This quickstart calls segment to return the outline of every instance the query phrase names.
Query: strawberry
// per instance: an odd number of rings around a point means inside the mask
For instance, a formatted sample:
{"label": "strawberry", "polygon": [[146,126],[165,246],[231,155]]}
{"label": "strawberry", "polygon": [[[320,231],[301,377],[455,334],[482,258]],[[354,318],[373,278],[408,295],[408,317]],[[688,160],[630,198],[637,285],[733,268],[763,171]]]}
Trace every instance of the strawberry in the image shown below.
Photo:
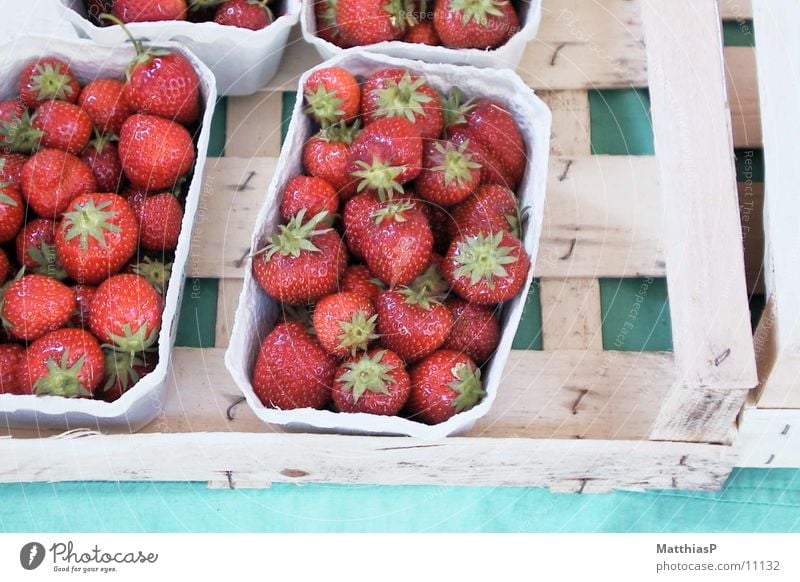
{"label": "strawberry", "polygon": [[58,149],[42,149],[31,157],[24,166],[22,174],[22,191],[30,207],[41,217],[51,219],[59,217],[66,209],[74,198],[82,194],[96,191],[97,185],[90,168],[74,155]]}
{"label": "strawberry", "polygon": [[445,254],[449,246],[451,238],[448,230],[453,220],[449,210],[426,200],[418,199],[414,199],[417,204],[424,214],[430,225],[434,238],[434,250],[438,253]]}
{"label": "strawberry", "polygon": [[330,228],[317,229],[327,216],[326,212],[319,213],[304,224],[305,211],[301,210],[288,224],[279,226],[279,232],[272,236],[269,244],[257,252],[253,260],[253,275],[268,295],[284,303],[298,305],[315,301],[337,290],[339,280],[347,265],[347,251],[339,235]]}
{"label": "strawberry", "polygon": [[338,209],[338,198],[333,186],[321,178],[302,176],[296,176],[289,181],[283,192],[280,208],[281,218],[288,221],[302,210],[306,210],[305,216],[309,219],[324,211],[328,213],[328,218],[333,218]]}
{"label": "strawberry", "polygon": [[363,295],[347,292],[339,292],[324,297],[317,304],[313,313],[313,324],[318,340],[325,350],[332,355],[342,357],[354,354],[358,351],[363,351],[367,349],[370,342],[378,337],[375,333],[375,322],[377,317],[371,301]]}
{"label": "strawberry", "polygon": [[9,275],[11,271],[11,265],[7,255],[5,251],[0,247],[0,287],[2,287],[8,279]]}
{"label": "strawberry", "polygon": [[272,23],[274,19],[272,13],[264,0],[226,0],[217,10],[213,19],[218,24],[254,30],[260,30],[265,28]]}
{"label": "strawberry", "polygon": [[36,218],[25,225],[17,236],[15,241],[17,262],[25,268],[27,272],[44,275],[61,281],[68,278],[56,253],[55,240],[56,223],[51,220]]}
{"label": "strawberry", "polygon": [[370,215],[373,220],[365,229],[363,251],[365,261],[371,272],[389,286],[406,285],[425,270],[430,261],[433,242],[433,236],[425,215],[413,201],[406,199],[389,201],[381,204],[380,208]]}
{"label": "strawberry", "polygon": [[379,119],[363,129],[358,135],[351,146],[350,162],[348,168],[350,176],[360,179],[357,190],[362,191],[376,192],[382,197],[390,197],[396,192],[403,193],[403,184],[417,177],[421,170],[422,158],[422,140],[415,125],[406,119],[393,117]]}
{"label": "strawberry", "polygon": [[401,38],[404,34],[407,22],[406,9],[403,0],[337,0],[336,9],[336,24],[342,38],[347,44],[355,46],[394,40]]}
{"label": "strawberry", "polygon": [[373,221],[372,214],[381,208],[381,203],[375,196],[369,193],[359,194],[347,201],[344,207],[343,218],[345,237],[352,255],[359,259],[363,258],[367,232],[368,228]]}
{"label": "strawberry", "polygon": [[168,285],[172,270],[172,262],[167,263],[147,257],[144,257],[137,262],[129,264],[125,272],[142,276],[148,281],[159,294],[163,296]]}
{"label": "strawberry", "polygon": [[91,310],[91,306],[97,287],[86,285],[77,284],[71,288],[76,300],[76,308],[69,322],[70,326],[84,329],[88,327],[88,323]]}
{"label": "strawberry", "polygon": [[333,402],[338,411],[348,413],[363,413],[390,416],[397,415],[406,403],[410,390],[410,379],[405,369],[403,360],[396,354],[388,350],[373,349],[366,353],[354,355],[337,369],[332,391]]}
{"label": "strawberry", "polygon": [[32,121],[29,113],[20,99],[13,99],[0,102],[0,152],[15,152],[28,154],[38,147],[41,134],[31,128]]}
{"label": "strawberry", "polygon": [[330,392],[337,366],[337,360],[325,351],[314,338],[298,323],[282,323],[275,326],[261,345],[253,373],[253,390],[265,406],[285,410],[301,408],[312,408],[321,409],[327,405],[331,396]]}
{"label": "strawberry", "polygon": [[466,354],[476,362],[481,364],[488,360],[494,352],[500,340],[500,327],[496,312],[492,307],[473,304],[452,296],[445,302],[445,306],[450,310],[453,317],[453,324],[450,334],[443,347],[452,350]]}
{"label": "strawberry", "polygon": [[434,26],[432,21],[426,20],[422,20],[410,25],[402,39],[405,42],[429,45],[434,46],[442,44]]}
{"label": "strawberry", "polygon": [[452,48],[474,48],[483,50],[496,48],[506,43],[519,29],[519,22],[515,8],[509,0],[435,0],[434,17],[434,25],[443,45]]}
{"label": "strawberry", "polygon": [[20,386],[19,376],[22,362],[25,352],[25,348],[19,344],[5,343],[0,343],[0,394],[19,394]]}
{"label": "strawberry", "polygon": [[344,292],[348,292],[360,294],[373,302],[385,288],[382,282],[373,275],[365,265],[352,265],[348,266],[340,281],[340,290]]}
{"label": "strawberry", "polygon": [[20,392],[26,394],[60,396],[70,398],[91,398],[103,377],[104,361],[103,353],[95,337],[85,330],[79,329],[61,329],[49,333],[33,342],[28,348],[21,363],[20,378]]}
{"label": "strawberry", "polygon": [[22,196],[16,188],[8,184],[0,182],[0,244],[13,240],[21,230],[25,216],[25,204]]}
{"label": "strawberry", "polygon": [[520,238],[520,221],[518,203],[517,199],[513,192],[503,186],[492,184],[480,186],[473,195],[451,210],[453,219],[448,225],[451,238],[455,238],[460,235],[472,235],[481,232],[487,233],[506,232]]}
{"label": "strawberry", "polygon": [[0,183],[7,183],[21,191],[22,181],[22,170],[29,157],[16,153],[0,154]]}
{"label": "strawberry", "polygon": [[151,115],[135,114],[125,121],[121,130],[118,148],[124,173],[133,185],[150,190],[168,190],[173,188],[181,177],[190,170],[195,160],[195,152],[191,136],[185,128],[174,122]]}
{"label": "strawberry", "polygon": [[338,0],[316,0],[314,5],[317,36],[322,39],[345,48],[349,46],[343,39],[336,23]]}
{"label": "strawberry", "polygon": [[57,228],[55,243],[58,255],[67,274],[78,283],[96,285],[119,271],[136,251],[139,225],[136,217],[123,197],[110,193],[98,193],[79,196],[71,204]]}
{"label": "strawberry", "polygon": [[16,338],[27,341],[32,341],[63,326],[69,319],[75,309],[75,298],[69,287],[51,278],[37,274],[23,275],[8,285],[0,303],[0,316],[6,330]]}
{"label": "strawberry", "polygon": [[310,115],[319,123],[325,127],[342,121],[348,121],[358,116],[360,110],[361,90],[358,82],[352,74],[340,67],[330,67],[317,70],[310,75],[304,85],[303,91],[307,106],[304,110],[306,114]]}
{"label": "strawberry", "polygon": [[123,181],[123,173],[117,145],[112,141],[110,136],[96,134],[95,138],[91,141],[81,154],[80,159],[91,168],[99,190],[105,192],[118,192]]}
{"label": "strawberry", "polygon": [[98,287],[91,305],[89,327],[96,337],[105,344],[116,347],[118,351],[132,355],[147,350],[156,343],[161,325],[161,318],[163,310],[163,300],[153,287],[141,276],[130,274],[118,274],[109,278]]}
{"label": "strawberry", "polygon": [[127,100],[124,94],[124,82],[114,79],[97,79],[84,86],[79,96],[78,103],[89,116],[93,124],[101,134],[109,133],[118,135],[124,122],[131,114]]}
{"label": "strawberry", "polygon": [[459,146],[449,141],[431,140],[426,142],[423,156],[423,168],[415,183],[416,193],[421,197],[440,206],[449,206],[457,204],[467,198],[480,184],[481,174],[481,165],[470,148],[469,140]]}
{"label": "strawberry", "polygon": [[456,414],[474,407],[485,395],[481,382],[481,371],[469,357],[454,351],[444,349],[433,353],[410,370],[411,386],[407,407],[411,419],[430,424],[437,424],[447,420]]}
{"label": "strawberry", "polygon": [[128,203],[134,211],[140,225],[139,234],[139,243],[143,249],[155,251],[174,251],[177,247],[179,237],[181,230],[184,211],[176,196],[169,192],[146,196],[140,205]]}
{"label": "strawberry", "polygon": [[104,348],[105,362],[103,381],[95,392],[95,397],[108,402],[112,402],[118,399],[145,376],[154,370],[157,362],[156,354],[145,352],[133,355],[108,348]]}
{"label": "strawberry", "polygon": [[21,100],[29,109],[35,109],[42,103],[53,100],[61,100],[75,103],[78,99],[80,91],[80,86],[77,79],[67,63],[57,58],[42,58],[26,66],[20,74],[18,87]]}
{"label": "strawberry", "polygon": [[366,126],[382,118],[398,117],[406,119],[414,124],[417,131],[423,139],[434,139],[439,137],[443,130],[444,122],[441,100],[437,91],[427,83],[425,77],[412,75],[407,70],[400,68],[385,68],[372,73],[363,86],[361,102],[361,109]]}
{"label": "strawberry", "polygon": [[75,104],[63,101],[47,101],[41,104],[33,117],[32,125],[33,129],[41,133],[40,142],[42,147],[60,149],[76,155],[87,145],[92,132],[92,122],[88,114]]}
{"label": "strawberry", "polygon": [[341,123],[324,128],[317,134],[306,142],[303,151],[303,162],[307,172],[313,176],[326,180],[336,189],[338,196],[344,201],[355,195],[358,181],[349,175],[350,146],[360,130],[360,123],[357,119],[351,126]]}
{"label": "strawberry", "polygon": [[114,0],[112,14],[124,23],[137,22],[149,22],[171,20],[186,20],[187,4],[186,0]]}
{"label": "strawberry", "polygon": [[462,235],[453,240],[446,256],[443,267],[445,277],[458,295],[470,302],[486,305],[492,305],[511,299],[520,293],[524,285],[530,266],[530,260],[520,240],[504,231],[491,234]]}

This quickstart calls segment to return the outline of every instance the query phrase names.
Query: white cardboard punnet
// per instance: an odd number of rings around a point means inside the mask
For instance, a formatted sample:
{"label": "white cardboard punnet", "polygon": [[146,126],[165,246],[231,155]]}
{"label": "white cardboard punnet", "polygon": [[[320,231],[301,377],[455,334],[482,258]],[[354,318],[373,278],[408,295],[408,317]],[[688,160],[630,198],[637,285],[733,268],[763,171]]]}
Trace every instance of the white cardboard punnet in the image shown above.
{"label": "white cardboard punnet", "polygon": [[[220,95],[250,95],[262,88],[276,73],[279,67],[290,30],[297,23],[301,0],[282,0],[277,3],[283,7],[283,12],[269,27],[256,31],[209,22],[169,21],[131,23],[127,25],[133,35],[155,44],[171,41],[179,42],[185,46],[210,68],[216,78],[217,89]],[[119,26],[99,27],[88,20],[83,0],[56,0],[64,18],[73,25],[80,35],[90,38],[100,44],[114,46],[127,42],[128,38]]]}
{"label": "white cardboard punnet", "polygon": [[503,45],[495,49],[488,50],[474,49],[454,49],[441,46],[434,46],[398,41],[387,41],[349,49],[344,49],[317,36],[317,31],[313,0],[303,2],[300,18],[302,33],[305,40],[314,46],[323,59],[328,59],[346,50],[360,51],[364,50],[401,58],[410,58],[431,63],[445,63],[487,68],[516,68],[528,43],[536,36],[541,18],[541,0],[520,0],[519,5],[519,30]]}
{"label": "white cardboard punnet", "polygon": [[[202,179],[216,94],[214,76],[203,63],[183,47],[174,43],[157,43],[161,47],[178,52],[188,59],[198,74],[203,108],[202,126],[197,141],[197,156],[185,203],[185,211],[166,297],[158,343],[159,361],[154,371],[144,377],[120,398],[112,403],[87,399],[71,399],[53,396],[14,395],[0,394],[0,420],[11,426],[31,428],[88,428],[131,432],[137,430],[155,418],[163,406],[171,365],[171,354],[177,329],[177,318],[194,225],[200,198]],[[24,66],[40,57],[49,56],[60,58],[68,62],[82,85],[98,77],[122,78],[127,66],[136,54],[131,44],[115,47],[102,47],[89,40],[70,40],[39,36],[22,36],[0,47],[0,101],[16,95],[19,75]]]}
{"label": "white cardboard punnet", "polygon": [[[252,372],[261,341],[271,331],[278,316],[279,305],[262,291],[252,275],[252,258],[245,265],[243,290],[240,297],[229,347],[226,353],[226,365],[250,406],[264,422],[284,425],[291,430],[319,430],[330,432],[405,435],[426,439],[436,439],[467,430],[490,409],[500,385],[503,372],[522,313],[533,276],[542,225],[548,164],[551,118],[550,110],[516,74],[508,70],[490,70],[405,60],[372,53],[348,51],[304,73],[299,82],[300,89],[312,72],[325,67],[340,66],[357,75],[367,76],[375,70],[386,67],[401,67],[422,75],[439,91],[446,92],[453,86],[459,86],[467,97],[488,97],[503,103],[513,115],[519,126],[525,142],[529,159],[523,180],[517,191],[521,206],[528,209],[522,240],[533,261],[523,292],[516,298],[505,304],[501,318],[502,334],[500,343],[491,361],[484,369],[483,381],[487,396],[474,408],[456,415],[444,423],[431,426],[403,418],[309,409],[279,410],[266,407],[255,394],[251,382]],[[260,248],[279,225],[280,195],[290,178],[302,173],[302,147],[314,130],[313,122],[303,112],[303,99],[298,97],[276,170],[257,218],[251,248]]]}

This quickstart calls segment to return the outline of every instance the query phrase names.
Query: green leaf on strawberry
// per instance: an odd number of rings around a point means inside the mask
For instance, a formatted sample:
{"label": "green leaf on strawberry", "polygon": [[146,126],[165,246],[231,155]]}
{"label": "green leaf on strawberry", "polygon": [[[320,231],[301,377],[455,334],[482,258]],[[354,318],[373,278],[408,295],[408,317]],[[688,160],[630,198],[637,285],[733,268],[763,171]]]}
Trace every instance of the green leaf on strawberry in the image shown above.
{"label": "green leaf on strawberry", "polygon": [[485,280],[490,289],[494,289],[494,279],[509,276],[505,266],[517,262],[518,258],[512,255],[517,249],[507,246],[501,246],[504,233],[499,231],[498,233],[486,235],[482,233],[467,238],[459,244],[459,251],[456,257],[456,261],[459,265],[454,273],[456,277],[469,277],[471,286]]}
{"label": "green leaf on strawberry", "polygon": [[154,346],[158,338],[159,329],[154,329],[148,333],[148,324],[142,325],[134,332],[130,323],[125,323],[122,327],[122,334],[108,334],[112,344],[102,346],[108,348],[115,348],[122,352],[129,354],[132,358],[136,353],[145,351]]}
{"label": "green leaf on strawberry", "polygon": [[47,374],[38,379],[34,384],[35,394],[40,395],[51,395],[72,398],[82,396],[91,396],[92,392],[81,383],[79,375],[86,361],[86,354],[82,355],[73,365],[69,365],[69,352],[65,349],[60,362],[56,362],[52,357],[47,360]]}
{"label": "green leaf on strawberry", "polygon": [[55,66],[51,63],[47,62],[36,66],[35,73],[32,77],[32,82],[30,89],[36,93],[39,100],[67,100],[76,91],[72,85],[72,76],[62,71],[60,67]]}
{"label": "green leaf on strawberry", "polygon": [[376,114],[385,117],[404,117],[411,122],[415,122],[417,117],[425,115],[423,104],[432,102],[433,98],[418,89],[427,83],[425,77],[418,77],[415,81],[407,71],[398,82],[390,79],[386,81],[386,87],[376,90],[378,107]]}
{"label": "green leaf on strawberry", "polygon": [[340,343],[337,348],[349,350],[353,353],[359,350],[366,350],[370,342],[380,336],[375,333],[377,315],[367,317],[364,311],[358,311],[353,316],[351,320],[338,322],[342,332],[339,336]]}
{"label": "green leaf on strawberry", "polygon": [[443,172],[445,186],[447,187],[455,180],[459,188],[463,187],[465,182],[472,182],[473,178],[471,170],[479,169],[483,166],[473,160],[473,155],[467,149],[469,145],[469,140],[466,140],[459,145],[449,141],[444,143],[438,141],[434,146],[436,150],[435,158],[437,165],[433,166],[430,170]]}
{"label": "green leaf on strawberry", "polygon": [[450,0],[449,9],[453,12],[462,12],[462,22],[465,26],[472,20],[483,26],[488,26],[488,15],[502,17],[503,13],[499,8],[509,3],[507,0]]}
{"label": "green leaf on strawberry", "polygon": [[60,263],[55,247],[42,239],[38,247],[33,245],[28,247],[28,254],[31,260],[38,265],[30,269],[31,272],[48,276],[57,280],[62,281],[66,279],[67,275]]}
{"label": "green leaf on strawberry", "polygon": [[110,222],[118,213],[114,211],[105,211],[106,208],[112,205],[112,201],[104,201],[96,205],[94,200],[90,198],[77,210],[65,213],[64,218],[68,231],[65,238],[67,242],[79,236],[81,247],[84,251],[88,250],[89,237],[94,238],[103,248],[107,247],[105,232],[121,232],[120,226]]}
{"label": "green leaf on strawberry", "polygon": [[302,252],[322,252],[319,248],[312,243],[311,238],[315,235],[330,231],[330,228],[320,229],[316,228],[325,220],[329,213],[325,211],[320,212],[303,225],[303,221],[305,214],[304,208],[286,224],[279,226],[279,232],[274,235],[268,245],[252,256],[256,256],[266,252],[266,261],[277,253],[286,256],[299,257]]}
{"label": "green leaf on strawberry", "polygon": [[396,179],[406,170],[406,166],[393,166],[380,160],[377,156],[373,156],[372,163],[368,163],[360,159],[356,163],[360,170],[352,172],[352,175],[362,179],[357,186],[357,192],[361,192],[368,189],[377,191],[381,200],[392,197],[394,191],[403,194],[403,187]]}
{"label": "green leaf on strawberry", "polygon": [[459,362],[452,368],[451,372],[455,380],[447,385],[459,394],[453,401],[452,405],[455,409],[457,413],[474,407],[486,394],[481,385],[481,369],[475,368],[464,362]]}
{"label": "green leaf on strawberry", "polygon": [[337,379],[341,384],[341,389],[347,392],[352,392],[353,401],[357,402],[367,391],[378,394],[390,394],[388,384],[396,384],[397,380],[389,374],[395,367],[381,361],[386,351],[382,350],[371,356],[365,353],[359,360],[346,363],[342,366],[348,370]]}

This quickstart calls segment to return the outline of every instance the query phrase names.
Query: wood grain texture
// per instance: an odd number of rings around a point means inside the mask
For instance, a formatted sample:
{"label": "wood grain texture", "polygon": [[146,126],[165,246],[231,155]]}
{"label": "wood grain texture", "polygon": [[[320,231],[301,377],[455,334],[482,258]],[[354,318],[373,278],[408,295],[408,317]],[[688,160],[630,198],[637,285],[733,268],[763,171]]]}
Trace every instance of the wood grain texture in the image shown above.
{"label": "wood grain texture", "polygon": [[751,47],[724,47],[724,54],[728,97],[730,105],[734,146],[738,148],[759,148],[762,144],[762,135],[759,105],[755,50]]}
{"label": "wood grain texture", "polygon": [[542,279],[539,286],[542,311],[542,334],[544,350],[560,350],[569,349],[602,350],[602,329],[599,282],[597,279],[571,279]]}
{"label": "wood grain texture", "polygon": [[280,142],[283,100],[281,91],[265,91],[248,96],[236,97],[229,97],[227,101],[227,125],[226,156],[243,157],[257,157],[270,156],[277,157],[280,152]]}

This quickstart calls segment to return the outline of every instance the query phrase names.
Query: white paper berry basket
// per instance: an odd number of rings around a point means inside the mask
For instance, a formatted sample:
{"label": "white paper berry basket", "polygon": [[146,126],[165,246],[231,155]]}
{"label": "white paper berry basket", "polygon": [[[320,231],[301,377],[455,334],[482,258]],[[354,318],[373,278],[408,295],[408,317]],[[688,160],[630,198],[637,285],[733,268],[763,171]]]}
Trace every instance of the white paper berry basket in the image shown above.
{"label": "white paper berry basket", "polygon": [[[214,76],[202,62],[184,47],[175,43],[159,43],[157,46],[179,53],[191,63],[199,78],[203,113],[199,132],[195,137],[197,152],[191,180],[185,201],[183,221],[167,290],[158,341],[158,363],[155,369],[144,377],[114,402],[46,396],[0,394],[0,421],[12,427],[73,429],[84,428],[130,432],[140,429],[155,418],[163,408],[171,367],[171,355],[177,330],[177,320],[195,220],[200,199],[203,171],[207,152],[216,93]],[[105,77],[122,78],[127,66],[136,54],[131,44],[107,47],[82,39],[69,40],[44,36],[22,36],[0,46],[0,101],[16,95],[18,76],[25,66],[40,57],[55,57],[67,61],[82,85],[96,78]]]}
{"label": "white paper berry basket", "polygon": [[305,40],[313,46],[324,60],[338,55],[345,50],[364,50],[401,58],[410,58],[431,63],[445,63],[485,68],[516,68],[528,43],[535,38],[541,19],[541,0],[519,0],[518,6],[519,30],[503,45],[495,49],[488,50],[474,49],[457,49],[440,46],[431,46],[400,41],[387,41],[348,49],[344,49],[318,36],[313,1],[304,1],[300,17],[302,33]]}
{"label": "white paper berry basket", "polygon": [[[532,264],[523,289],[519,296],[505,304],[501,316],[502,336],[494,356],[483,368],[483,385],[486,397],[473,408],[457,414],[442,424],[429,425],[397,416],[381,416],[362,413],[347,413],[310,409],[280,410],[266,407],[255,393],[251,381],[254,366],[261,342],[271,331],[279,314],[279,304],[264,293],[252,275],[252,258],[245,266],[243,291],[240,296],[229,347],[226,353],[226,366],[256,415],[265,422],[283,425],[291,430],[392,435],[404,435],[431,440],[466,431],[489,410],[495,398],[521,317],[534,272],[543,217],[548,164],[551,118],[550,110],[514,72],[507,70],[491,70],[406,60],[372,53],[348,51],[306,72],[299,81],[300,89],[312,72],[325,67],[340,66],[357,75],[366,76],[383,67],[401,67],[415,74],[424,75],[430,84],[440,91],[447,92],[454,86],[461,88],[465,96],[491,98],[503,103],[518,123],[528,154],[528,162],[523,180],[517,190],[521,207],[528,208],[522,240]],[[315,130],[313,122],[302,112],[304,105],[300,97],[295,105],[284,145],[263,205],[259,212],[251,244],[260,249],[279,224],[280,195],[289,180],[303,172],[301,154],[303,145]]]}
{"label": "white paper berry basket", "polygon": [[[262,88],[277,73],[290,31],[297,22],[300,9],[300,0],[278,0],[275,21],[264,29],[256,31],[209,22],[170,21],[129,23],[127,26],[134,36],[158,44],[168,41],[175,41],[184,45],[209,67],[215,76],[219,95],[250,95]],[[119,26],[100,27],[89,21],[83,0],[55,0],[64,18],[70,22],[81,36],[87,37],[101,44],[114,46],[127,42],[128,38]]]}

